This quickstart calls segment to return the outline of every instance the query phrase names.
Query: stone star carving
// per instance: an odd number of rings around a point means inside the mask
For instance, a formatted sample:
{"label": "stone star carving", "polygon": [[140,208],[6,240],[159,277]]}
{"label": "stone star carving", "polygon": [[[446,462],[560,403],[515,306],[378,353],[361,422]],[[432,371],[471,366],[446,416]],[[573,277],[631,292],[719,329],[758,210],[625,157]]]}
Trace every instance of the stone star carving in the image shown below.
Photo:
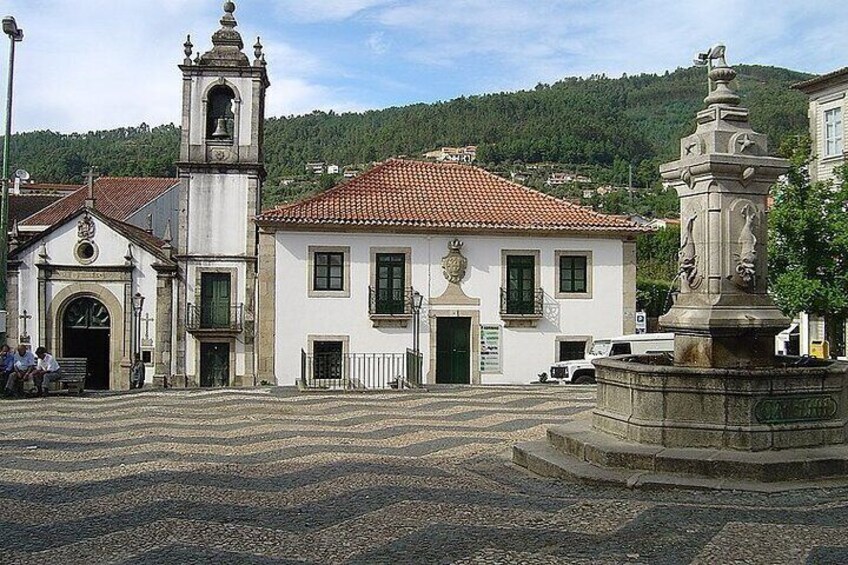
{"label": "stone star carving", "polygon": [[755,145],[755,142],[751,139],[747,133],[746,133],[737,139],[737,143],[740,147],[740,152],[744,152],[750,148],[750,147]]}

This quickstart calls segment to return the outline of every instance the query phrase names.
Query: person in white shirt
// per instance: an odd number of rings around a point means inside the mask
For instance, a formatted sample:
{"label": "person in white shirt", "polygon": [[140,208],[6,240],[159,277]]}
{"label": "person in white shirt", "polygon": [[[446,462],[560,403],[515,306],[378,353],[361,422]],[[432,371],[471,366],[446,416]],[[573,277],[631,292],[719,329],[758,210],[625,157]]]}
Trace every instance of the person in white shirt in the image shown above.
{"label": "person in white shirt", "polygon": [[37,360],[31,351],[24,344],[20,344],[17,348],[13,357],[12,371],[9,375],[4,392],[6,396],[15,396],[25,381],[36,370]]}
{"label": "person in white shirt", "polygon": [[47,396],[47,392],[50,382],[60,378],[60,366],[53,356],[47,352],[46,348],[39,346],[36,350],[36,356],[38,359],[37,367],[33,374],[33,379],[38,391],[39,396]]}

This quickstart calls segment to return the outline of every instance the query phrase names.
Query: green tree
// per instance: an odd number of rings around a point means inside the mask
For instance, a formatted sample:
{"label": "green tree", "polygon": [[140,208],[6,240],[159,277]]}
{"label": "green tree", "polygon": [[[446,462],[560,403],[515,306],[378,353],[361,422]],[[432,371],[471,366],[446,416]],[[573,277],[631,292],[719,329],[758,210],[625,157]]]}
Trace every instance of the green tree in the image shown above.
{"label": "green tree", "polygon": [[775,204],[770,214],[769,269],[770,287],[780,308],[791,317],[802,311],[824,317],[829,331],[838,331],[828,336],[837,351],[842,340],[840,328],[848,310],[848,209],[848,176],[844,167],[838,172],[835,182],[812,182],[809,175],[810,143],[809,138],[798,138],[786,147],[792,164],[786,182],[777,185],[774,192]]}

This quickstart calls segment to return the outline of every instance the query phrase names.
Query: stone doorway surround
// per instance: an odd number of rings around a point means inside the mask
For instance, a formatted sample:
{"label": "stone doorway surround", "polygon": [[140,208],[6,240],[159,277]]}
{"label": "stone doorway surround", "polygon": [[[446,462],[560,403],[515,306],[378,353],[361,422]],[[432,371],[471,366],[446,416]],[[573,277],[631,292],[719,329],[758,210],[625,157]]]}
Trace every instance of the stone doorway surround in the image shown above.
{"label": "stone doorway surround", "polygon": [[[132,325],[131,317],[125,315],[125,309],[111,291],[96,283],[79,282],[66,287],[56,294],[46,312],[40,312],[40,319],[45,322],[45,342],[51,352],[61,352],[63,348],[63,320],[67,307],[80,297],[92,297],[101,302],[108,310],[111,320],[110,339],[109,386],[110,390],[123,390],[129,388],[129,372],[130,362],[128,357],[131,340]],[[126,287],[125,308],[130,308],[131,295],[129,283]],[[39,309],[42,310],[41,300]]]}
{"label": "stone doorway surround", "polygon": [[461,309],[435,309],[431,308],[429,313],[430,325],[429,369],[426,378],[426,384],[435,384],[437,371],[437,319],[441,317],[455,317],[470,318],[470,385],[481,385],[480,360],[480,315],[479,310]]}

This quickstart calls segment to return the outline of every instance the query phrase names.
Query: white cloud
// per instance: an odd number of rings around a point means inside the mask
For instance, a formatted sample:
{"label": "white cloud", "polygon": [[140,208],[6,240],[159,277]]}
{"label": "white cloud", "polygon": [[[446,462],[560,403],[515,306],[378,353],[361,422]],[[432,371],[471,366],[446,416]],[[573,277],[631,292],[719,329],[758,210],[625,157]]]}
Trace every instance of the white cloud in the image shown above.
{"label": "white cloud", "polygon": [[277,0],[276,5],[278,12],[285,16],[291,16],[301,22],[312,22],[338,20],[343,20],[369,9],[394,3],[390,0]]}
{"label": "white cloud", "polygon": [[382,55],[388,51],[389,46],[385,38],[385,34],[382,32],[374,32],[368,36],[366,44],[373,54]]}

